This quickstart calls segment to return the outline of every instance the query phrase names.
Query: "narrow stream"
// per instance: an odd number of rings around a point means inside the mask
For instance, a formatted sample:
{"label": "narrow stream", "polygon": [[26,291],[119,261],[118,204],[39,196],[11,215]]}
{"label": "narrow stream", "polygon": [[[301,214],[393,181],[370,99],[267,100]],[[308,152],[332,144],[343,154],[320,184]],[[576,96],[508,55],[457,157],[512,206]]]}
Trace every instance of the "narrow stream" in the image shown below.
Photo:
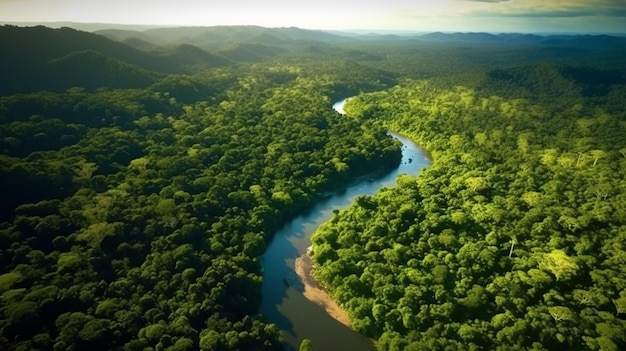
{"label": "narrow stream", "polygon": [[[264,282],[262,287],[263,299],[260,312],[264,314],[282,330],[287,350],[297,350],[302,339],[306,338],[311,340],[315,350],[336,351],[371,351],[376,350],[371,340],[347,327],[330,317],[322,307],[306,299],[303,295],[303,286],[294,270],[295,259],[304,253],[310,245],[310,236],[320,225],[330,219],[335,209],[343,209],[352,203],[358,195],[374,195],[381,187],[395,187],[395,179],[400,174],[416,175],[431,163],[425,153],[408,138],[390,132],[391,135],[403,143],[402,152],[403,156],[400,166],[379,179],[364,180],[349,187],[344,191],[322,201],[315,205],[309,212],[297,217],[278,231],[262,258],[262,264],[264,271]],[[347,99],[334,103],[333,108],[338,112],[344,114],[343,107]]]}

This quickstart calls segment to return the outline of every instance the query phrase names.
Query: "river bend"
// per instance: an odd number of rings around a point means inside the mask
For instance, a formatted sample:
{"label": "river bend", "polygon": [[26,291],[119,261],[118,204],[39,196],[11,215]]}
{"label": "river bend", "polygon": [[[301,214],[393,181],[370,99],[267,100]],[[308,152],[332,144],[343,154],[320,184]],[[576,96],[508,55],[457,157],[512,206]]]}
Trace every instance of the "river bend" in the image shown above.
{"label": "river bend", "polygon": [[[311,339],[314,349],[329,351],[337,350],[368,351],[376,350],[371,340],[347,327],[331,317],[323,307],[306,299],[303,294],[304,287],[294,270],[296,258],[304,254],[310,245],[310,236],[320,225],[330,219],[334,210],[339,210],[349,206],[359,195],[373,195],[383,187],[393,187],[398,174],[418,175],[422,169],[428,166],[430,162],[425,152],[409,139],[400,135],[390,132],[392,136],[402,142],[402,161],[398,168],[377,179],[359,181],[345,190],[319,202],[308,212],[293,219],[277,232],[262,258],[262,265],[264,272],[264,279],[262,288],[263,298],[260,311],[281,329],[288,350],[297,350],[302,338]],[[343,107],[347,99],[334,103],[333,108],[339,113],[344,114]]]}

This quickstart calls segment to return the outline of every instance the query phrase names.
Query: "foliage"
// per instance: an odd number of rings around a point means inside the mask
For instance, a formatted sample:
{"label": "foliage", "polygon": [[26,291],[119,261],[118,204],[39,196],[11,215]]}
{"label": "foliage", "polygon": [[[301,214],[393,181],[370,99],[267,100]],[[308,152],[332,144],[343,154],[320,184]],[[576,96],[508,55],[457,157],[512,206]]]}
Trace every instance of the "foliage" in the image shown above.
{"label": "foliage", "polygon": [[[356,177],[390,169],[400,162],[399,145],[385,133],[390,129],[412,137],[432,153],[435,163],[419,177],[400,176],[397,187],[371,197],[359,197],[351,208],[334,216],[313,238],[317,278],[349,312],[356,330],[376,339],[379,349],[624,349],[626,307],[625,190],[624,102],[626,98],[623,39],[611,37],[434,34],[420,39],[391,37],[357,39],[294,28],[266,29],[257,27],[164,29],[128,34],[145,40],[150,53],[91,33],[65,29],[1,27],[3,54],[0,58],[0,268],[0,344],[6,350],[31,349],[203,350],[282,349],[280,331],[258,314],[262,276],[260,258],[276,229],[326,195],[343,188]],[[352,119],[330,110],[331,101],[357,94],[345,107]]]}
{"label": "foliage", "polygon": [[305,339],[302,340],[299,347],[299,351],[313,351],[314,349],[311,340],[305,338]]}
{"label": "foliage", "polygon": [[411,136],[433,154],[434,164],[416,178],[402,177],[397,188],[385,189],[375,196],[359,198],[351,207],[337,214],[314,234],[312,255],[317,265],[313,273],[349,313],[357,330],[378,340],[378,349],[568,349],[624,349],[626,324],[620,300],[626,290],[625,252],[626,214],[626,162],[620,150],[626,145],[624,111],[614,100],[624,85],[613,85],[606,94],[590,100],[568,76],[559,76],[548,66],[537,66],[535,70],[548,69],[542,76],[527,71],[538,84],[550,84],[553,96],[540,89],[540,97],[515,98],[488,93],[478,85],[444,87],[430,81],[408,80],[389,90],[356,96],[344,107],[351,116],[369,121],[376,120],[387,128]]}
{"label": "foliage", "polygon": [[[44,93],[6,96],[1,99],[4,143],[1,164],[3,207],[0,289],[3,294],[0,342],[12,349],[26,348],[71,349],[162,348],[185,349],[281,349],[279,330],[256,315],[260,302],[261,270],[259,259],[276,228],[330,192],[343,188],[355,177],[396,166],[400,159],[399,145],[381,127],[342,117],[331,109],[328,95],[335,83],[331,75],[321,79],[297,66],[276,65],[217,71],[192,78],[194,86],[215,84],[197,91],[195,97],[179,87],[191,84],[188,77],[170,76],[161,84],[144,89],[89,92],[78,88],[60,94]],[[41,290],[43,286],[53,288],[54,292]],[[276,80],[279,74],[289,79]]]}

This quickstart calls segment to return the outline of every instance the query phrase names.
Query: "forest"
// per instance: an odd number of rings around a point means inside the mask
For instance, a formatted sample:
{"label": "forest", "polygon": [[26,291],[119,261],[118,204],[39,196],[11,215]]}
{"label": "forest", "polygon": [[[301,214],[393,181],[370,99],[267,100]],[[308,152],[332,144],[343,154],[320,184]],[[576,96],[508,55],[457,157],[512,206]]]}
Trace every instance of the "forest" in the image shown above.
{"label": "forest", "polygon": [[313,235],[313,257],[318,266],[315,275],[348,311],[357,330],[377,340],[379,350],[623,350],[626,346],[626,122],[624,72],[588,67],[561,67],[550,63],[492,71],[477,85],[440,86],[427,80],[406,79],[391,89],[359,95],[348,102],[344,110],[356,119],[375,120],[388,129],[404,132],[433,154],[434,163],[418,177],[401,177],[398,187],[385,189],[374,197],[359,197],[352,207],[339,213]]}
{"label": "forest", "polygon": [[[66,28],[0,26],[0,76],[0,345],[7,350],[283,350],[280,330],[260,313],[262,270],[260,258],[273,235],[285,222],[362,176],[383,173],[396,167],[401,159],[400,144],[387,134],[388,129],[410,137],[432,154],[434,163],[417,177],[400,176],[397,187],[383,189],[377,196],[363,196],[320,228],[312,238],[315,277],[348,312],[357,331],[373,339],[378,350],[621,350],[626,348],[626,38],[606,36],[553,36],[432,33],[421,37],[351,36],[293,28],[231,27],[170,28],[139,31],[106,30],[93,33]],[[335,100],[351,96],[344,117],[330,108]],[[307,339],[303,348],[316,349]]]}

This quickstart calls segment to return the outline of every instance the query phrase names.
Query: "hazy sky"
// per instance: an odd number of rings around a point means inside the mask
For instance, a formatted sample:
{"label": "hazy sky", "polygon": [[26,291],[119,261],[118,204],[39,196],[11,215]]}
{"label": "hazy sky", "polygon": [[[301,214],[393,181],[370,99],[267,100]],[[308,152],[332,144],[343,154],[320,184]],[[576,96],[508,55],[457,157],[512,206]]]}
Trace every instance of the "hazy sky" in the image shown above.
{"label": "hazy sky", "polygon": [[365,0],[134,0],[0,0],[0,22],[28,21],[33,22],[66,21],[137,24],[190,25],[258,25],[272,27],[293,26],[312,29],[354,29],[428,31],[560,32],[626,32],[626,0]]}

